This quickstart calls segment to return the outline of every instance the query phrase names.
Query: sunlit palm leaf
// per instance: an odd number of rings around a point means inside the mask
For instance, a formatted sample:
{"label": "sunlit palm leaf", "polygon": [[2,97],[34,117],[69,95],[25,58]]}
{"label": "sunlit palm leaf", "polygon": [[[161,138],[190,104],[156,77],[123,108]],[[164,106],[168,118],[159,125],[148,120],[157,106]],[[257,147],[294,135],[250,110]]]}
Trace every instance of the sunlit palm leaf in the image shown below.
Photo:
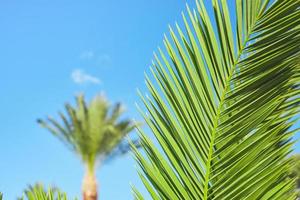
{"label": "sunlit palm leaf", "polygon": [[[296,199],[293,190],[294,180],[287,179],[288,171],[291,166],[291,160],[287,158],[292,149],[293,142],[291,138],[297,130],[293,130],[300,103],[300,44],[300,0],[236,0],[236,23],[232,22],[229,14],[235,11],[229,9],[226,0],[212,0],[215,18],[210,18],[202,0],[197,0],[197,10],[187,9],[188,18],[183,14],[185,33],[176,25],[177,33],[170,28],[172,43],[167,36],[164,41],[167,53],[159,49],[159,55],[155,55],[155,60],[151,69],[154,81],[146,76],[146,83],[152,97],[141,97],[149,113],[143,115],[159,144],[159,149],[140,129],[142,144],[146,157],[135,149],[135,156],[141,168],[140,177],[153,199],[199,199],[203,200],[212,199],[224,200],[243,199]],[[142,199],[140,193],[135,194],[136,199]],[[216,27],[212,24],[213,19],[216,23]]]}

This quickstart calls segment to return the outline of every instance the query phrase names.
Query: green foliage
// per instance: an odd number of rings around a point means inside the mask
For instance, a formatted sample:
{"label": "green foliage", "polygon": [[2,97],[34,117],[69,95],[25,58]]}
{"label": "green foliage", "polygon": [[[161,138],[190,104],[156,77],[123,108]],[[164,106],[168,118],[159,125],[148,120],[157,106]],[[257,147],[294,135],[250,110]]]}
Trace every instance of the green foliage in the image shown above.
{"label": "green foliage", "polygon": [[291,170],[291,177],[295,177],[297,180],[297,188],[299,188],[300,190],[300,154],[296,154],[291,157],[294,162],[294,166]]}
{"label": "green foliage", "polygon": [[48,191],[45,189],[44,189],[43,185],[39,184],[37,184],[33,186],[29,186],[24,192],[23,197],[19,198],[19,200],[66,200],[68,199],[66,193],[62,192],[57,188],[53,188],[49,187]]}
{"label": "green foliage", "polygon": [[296,181],[296,190],[298,194],[298,197],[300,197],[300,154],[296,154],[291,157],[291,159],[292,159],[294,163],[293,167],[290,172],[290,177],[291,179],[295,179]]}
{"label": "green foliage", "polygon": [[3,195],[0,191],[0,200],[2,200],[3,196]]}
{"label": "green foliage", "polygon": [[50,117],[45,121],[39,119],[38,122],[41,126],[46,128],[61,140],[73,151],[80,155],[83,161],[93,170],[95,162],[99,159],[103,160],[110,156],[122,154],[130,150],[129,145],[124,139],[130,131],[134,130],[135,124],[130,120],[125,119],[120,121],[120,118],[123,113],[122,104],[117,104],[111,107],[108,101],[102,96],[97,96],[87,105],[83,97],[85,96],[81,95],[76,98],[77,103],[77,107],[73,107],[69,104],[65,105],[67,116],[60,112],[59,115],[61,119],[61,124]]}
{"label": "green foliage", "polygon": [[[297,130],[291,129],[296,122],[295,116],[299,113],[300,96],[300,17],[300,0],[236,0],[236,10],[229,10],[226,0],[212,0],[214,18],[210,18],[203,0],[197,0],[197,10],[187,9],[187,15],[183,14],[185,32],[176,24],[177,33],[170,27],[171,41],[166,35],[164,42],[166,53],[160,49],[151,69],[153,78],[146,77],[146,82],[151,97],[141,97],[148,113],[142,114],[158,142],[158,146],[140,129],[141,144],[145,154],[135,149],[135,156],[140,168],[139,174],[152,199],[179,200],[211,200],[296,199],[294,188],[295,180],[287,178],[292,165],[292,160],[288,158],[293,145],[292,137]],[[135,199],[143,199],[140,193],[134,188]],[[237,19],[235,24],[231,19]],[[235,17],[230,16],[235,12]]]}

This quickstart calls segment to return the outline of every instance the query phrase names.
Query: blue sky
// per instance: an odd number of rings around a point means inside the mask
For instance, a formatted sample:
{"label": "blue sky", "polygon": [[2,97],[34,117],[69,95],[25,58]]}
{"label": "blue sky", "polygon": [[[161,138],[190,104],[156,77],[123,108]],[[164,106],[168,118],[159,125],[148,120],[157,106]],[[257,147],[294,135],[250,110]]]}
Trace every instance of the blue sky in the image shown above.
{"label": "blue sky", "polygon": [[[138,119],[140,118],[134,104],[138,100],[136,88],[144,89],[144,74],[151,62],[153,51],[162,43],[163,33],[167,32],[168,24],[180,19],[180,13],[184,7],[185,1],[163,0],[128,0],[124,1],[114,0],[91,0],[87,1],[53,0],[0,0],[0,45],[0,65],[1,69],[0,88],[1,95],[0,104],[1,137],[0,142],[0,191],[5,192],[5,199],[15,199],[27,185],[40,181],[46,185],[55,184],[72,196],[80,197],[83,168],[79,159],[70,152],[55,138],[36,124],[36,119],[49,115],[56,116],[56,112],[63,109],[64,102],[73,102],[74,96],[80,92],[85,92],[89,98],[103,90],[112,102],[121,101],[126,105],[128,111],[126,115]],[[100,184],[100,199],[112,199],[117,200],[132,199],[130,183],[141,186],[135,168],[135,163],[129,154],[102,167],[97,171]]]}
{"label": "blue sky", "polygon": [[[67,0],[0,0],[0,66],[1,70],[0,87],[1,96],[0,101],[0,120],[1,124],[0,141],[0,191],[5,192],[5,199],[13,199],[18,196],[27,185],[42,181],[46,185],[56,185],[68,193],[70,197],[80,196],[83,167],[77,157],[67,149],[55,138],[36,124],[36,119],[49,115],[56,116],[56,112],[63,109],[64,102],[73,102],[73,96],[81,92],[86,93],[89,98],[96,94],[104,91],[106,95],[112,102],[121,101],[127,106],[126,116],[141,119],[134,105],[138,99],[136,88],[144,89],[144,71],[148,71],[153,51],[162,44],[163,34],[167,32],[168,24],[172,24],[176,21],[181,21],[180,12],[184,9],[185,1],[163,0],[128,0],[124,1],[114,0],[79,0],[75,1]],[[132,199],[130,183],[142,187],[136,172],[135,163],[129,154],[102,167],[97,171],[100,184],[100,198],[117,200]],[[194,0],[189,0],[188,4],[193,4]]]}

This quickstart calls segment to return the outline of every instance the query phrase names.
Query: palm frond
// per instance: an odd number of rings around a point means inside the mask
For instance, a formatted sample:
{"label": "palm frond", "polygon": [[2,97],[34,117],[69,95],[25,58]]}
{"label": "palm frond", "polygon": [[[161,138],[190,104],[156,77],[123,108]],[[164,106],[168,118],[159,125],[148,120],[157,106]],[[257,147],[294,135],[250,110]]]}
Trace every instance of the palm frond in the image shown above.
{"label": "palm frond", "polygon": [[[28,189],[25,190],[23,196],[18,200],[66,200],[68,199],[66,193],[62,192],[57,188],[48,187],[50,188],[47,190],[40,184],[36,184],[33,186],[29,186]],[[77,199],[76,197],[75,199]]]}
{"label": "palm frond", "polygon": [[48,117],[46,121],[39,119],[38,122],[41,126],[49,130],[54,135],[57,137],[73,151],[76,152],[89,167],[93,167],[97,159],[106,159],[117,149],[125,144],[128,144],[126,139],[124,138],[134,129],[135,125],[132,120],[124,119],[119,119],[123,113],[122,104],[117,104],[111,107],[110,103],[102,96],[97,96],[88,104],[86,103],[83,95],[79,95],[76,99],[77,106],[73,108],[70,104],[66,104],[65,107],[67,115],[60,112],[59,111],[60,121],[57,121],[50,117]]}
{"label": "palm frond", "polygon": [[[141,97],[148,113],[141,112],[145,120],[159,143],[159,148],[143,131],[139,130],[142,145],[145,155],[134,148],[136,159],[140,166],[140,176],[145,186],[153,199],[199,199],[203,200],[278,199],[295,199],[297,195],[293,191],[295,181],[287,178],[288,172],[292,165],[291,159],[286,159],[292,150],[293,142],[292,137],[297,130],[293,129],[299,112],[300,98],[300,1],[288,0],[236,0],[235,18],[234,22],[226,0],[212,0],[214,18],[210,17],[203,0],[196,0],[197,10],[192,10],[187,6],[187,15],[183,14],[185,32],[176,24],[177,33],[170,27],[170,39],[166,36],[164,42],[166,53],[159,48],[159,55],[155,54],[152,69],[152,79],[146,76],[146,84],[152,97]],[[138,192],[134,198],[142,199]]]}

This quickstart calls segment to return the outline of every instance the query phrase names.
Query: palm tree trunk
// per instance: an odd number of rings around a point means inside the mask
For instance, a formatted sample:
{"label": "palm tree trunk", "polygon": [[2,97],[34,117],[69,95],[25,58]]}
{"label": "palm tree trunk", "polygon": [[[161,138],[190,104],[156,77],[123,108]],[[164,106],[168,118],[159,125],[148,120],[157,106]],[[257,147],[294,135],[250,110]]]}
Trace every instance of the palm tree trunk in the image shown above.
{"label": "palm tree trunk", "polygon": [[98,186],[95,174],[96,173],[92,170],[87,169],[86,172],[85,176],[83,180],[82,190],[83,200],[97,200],[98,198],[97,186]]}

